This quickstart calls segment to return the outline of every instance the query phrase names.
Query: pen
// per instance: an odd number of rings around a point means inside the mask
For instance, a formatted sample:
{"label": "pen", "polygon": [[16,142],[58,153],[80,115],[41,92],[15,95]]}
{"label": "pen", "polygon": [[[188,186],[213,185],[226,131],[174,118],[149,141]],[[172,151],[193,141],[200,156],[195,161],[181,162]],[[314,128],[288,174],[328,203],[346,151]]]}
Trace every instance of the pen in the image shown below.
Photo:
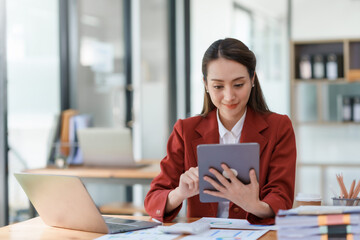
{"label": "pen", "polygon": [[163,224],[162,222],[154,218],[152,218],[152,221]]}

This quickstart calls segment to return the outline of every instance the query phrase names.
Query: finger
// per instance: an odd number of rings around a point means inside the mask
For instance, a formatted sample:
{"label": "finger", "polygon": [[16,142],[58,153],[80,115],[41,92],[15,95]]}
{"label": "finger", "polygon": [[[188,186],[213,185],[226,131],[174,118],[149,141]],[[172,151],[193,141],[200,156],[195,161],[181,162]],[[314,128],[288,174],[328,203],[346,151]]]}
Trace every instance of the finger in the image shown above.
{"label": "finger", "polygon": [[223,169],[228,168],[229,170],[229,166],[225,163],[222,163],[221,166]]}
{"label": "finger", "polygon": [[196,173],[192,171],[188,171],[187,173],[186,171],[186,175],[190,178],[196,183],[198,184],[199,180],[198,174],[196,174]]}
{"label": "finger", "polygon": [[198,173],[198,167],[192,167],[188,169],[187,172],[191,172],[195,174],[196,174],[197,171]]}
{"label": "finger", "polygon": [[231,181],[232,182],[238,181],[240,182],[237,178],[232,170],[224,163],[222,164],[221,165],[221,166],[225,171],[229,177],[229,178]]}
{"label": "finger", "polygon": [[188,175],[189,174],[183,174],[181,181],[188,186],[189,189],[191,190],[195,187],[194,182]]}
{"label": "finger", "polygon": [[225,190],[225,188],[219,184],[214,180],[210,177],[208,176],[204,176],[204,180],[208,182],[217,190],[221,192],[224,192]]}
{"label": "finger", "polygon": [[254,169],[251,169],[249,173],[250,181],[250,183],[258,183],[257,176],[256,178],[256,173]]}
{"label": "finger", "polygon": [[198,188],[199,184],[199,180],[197,176],[193,175],[190,175],[188,176],[190,180],[193,187],[194,188]]}
{"label": "finger", "polygon": [[211,173],[218,179],[221,184],[227,188],[231,187],[230,186],[230,184],[228,180],[220,173],[215,169],[211,168],[209,170],[210,174]]}
{"label": "finger", "polygon": [[217,197],[225,198],[225,195],[223,193],[215,191],[208,190],[204,190],[203,193],[211,195]]}
{"label": "finger", "polygon": [[191,168],[186,172],[192,175],[193,176],[198,177],[199,175],[198,168]]}
{"label": "finger", "polygon": [[193,168],[193,167],[189,169],[183,174],[184,179],[186,179],[186,183],[188,184],[189,188],[190,189],[197,188],[198,186],[199,178],[198,180],[198,175],[196,173],[196,168]]}
{"label": "finger", "polygon": [[197,166],[196,168],[192,168],[192,173],[198,177],[199,177],[199,171]]}

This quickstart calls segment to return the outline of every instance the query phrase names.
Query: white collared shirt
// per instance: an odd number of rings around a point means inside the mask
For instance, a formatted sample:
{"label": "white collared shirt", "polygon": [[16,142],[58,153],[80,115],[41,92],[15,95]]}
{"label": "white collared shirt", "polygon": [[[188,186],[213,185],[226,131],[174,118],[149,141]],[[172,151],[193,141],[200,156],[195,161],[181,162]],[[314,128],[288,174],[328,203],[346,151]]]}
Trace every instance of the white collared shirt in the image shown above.
{"label": "white collared shirt", "polygon": [[[217,109],[217,118],[219,134],[220,138],[219,143],[222,144],[230,144],[239,143],[243,126],[246,114],[246,108],[245,111],[243,115],[240,119],[234,126],[231,130],[232,131],[228,131],[221,122],[220,118],[219,117],[219,113]],[[226,202],[219,202],[218,207],[217,217],[222,218],[228,218],[229,214],[229,201],[224,201]]]}

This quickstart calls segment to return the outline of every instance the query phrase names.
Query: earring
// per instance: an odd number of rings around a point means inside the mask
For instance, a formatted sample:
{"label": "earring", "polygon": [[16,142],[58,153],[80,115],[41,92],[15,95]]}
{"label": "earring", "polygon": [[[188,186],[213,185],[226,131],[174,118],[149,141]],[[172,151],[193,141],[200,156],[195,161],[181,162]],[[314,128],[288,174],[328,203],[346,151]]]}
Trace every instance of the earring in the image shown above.
{"label": "earring", "polygon": [[209,93],[208,89],[207,91],[206,89],[206,93]]}
{"label": "earring", "polygon": [[251,86],[254,87],[256,85],[254,84]]}

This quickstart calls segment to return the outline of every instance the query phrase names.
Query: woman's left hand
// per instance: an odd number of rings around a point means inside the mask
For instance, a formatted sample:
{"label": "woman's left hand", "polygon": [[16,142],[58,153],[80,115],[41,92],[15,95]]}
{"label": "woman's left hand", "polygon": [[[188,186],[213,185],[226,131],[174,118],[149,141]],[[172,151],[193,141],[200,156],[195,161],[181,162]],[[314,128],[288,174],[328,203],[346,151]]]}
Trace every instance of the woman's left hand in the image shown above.
{"label": "woman's left hand", "polygon": [[248,212],[254,212],[260,203],[259,194],[259,184],[256,177],[255,170],[251,169],[249,173],[250,179],[250,184],[243,184],[234,174],[226,164],[221,165],[229,177],[227,180],[223,175],[213,168],[209,169],[209,172],[213,174],[218,180],[221,184],[218,183],[209,176],[205,176],[204,180],[210,183],[217,191],[204,190],[204,193],[214,196],[223,198],[227,199],[232,202],[239,206]]}

